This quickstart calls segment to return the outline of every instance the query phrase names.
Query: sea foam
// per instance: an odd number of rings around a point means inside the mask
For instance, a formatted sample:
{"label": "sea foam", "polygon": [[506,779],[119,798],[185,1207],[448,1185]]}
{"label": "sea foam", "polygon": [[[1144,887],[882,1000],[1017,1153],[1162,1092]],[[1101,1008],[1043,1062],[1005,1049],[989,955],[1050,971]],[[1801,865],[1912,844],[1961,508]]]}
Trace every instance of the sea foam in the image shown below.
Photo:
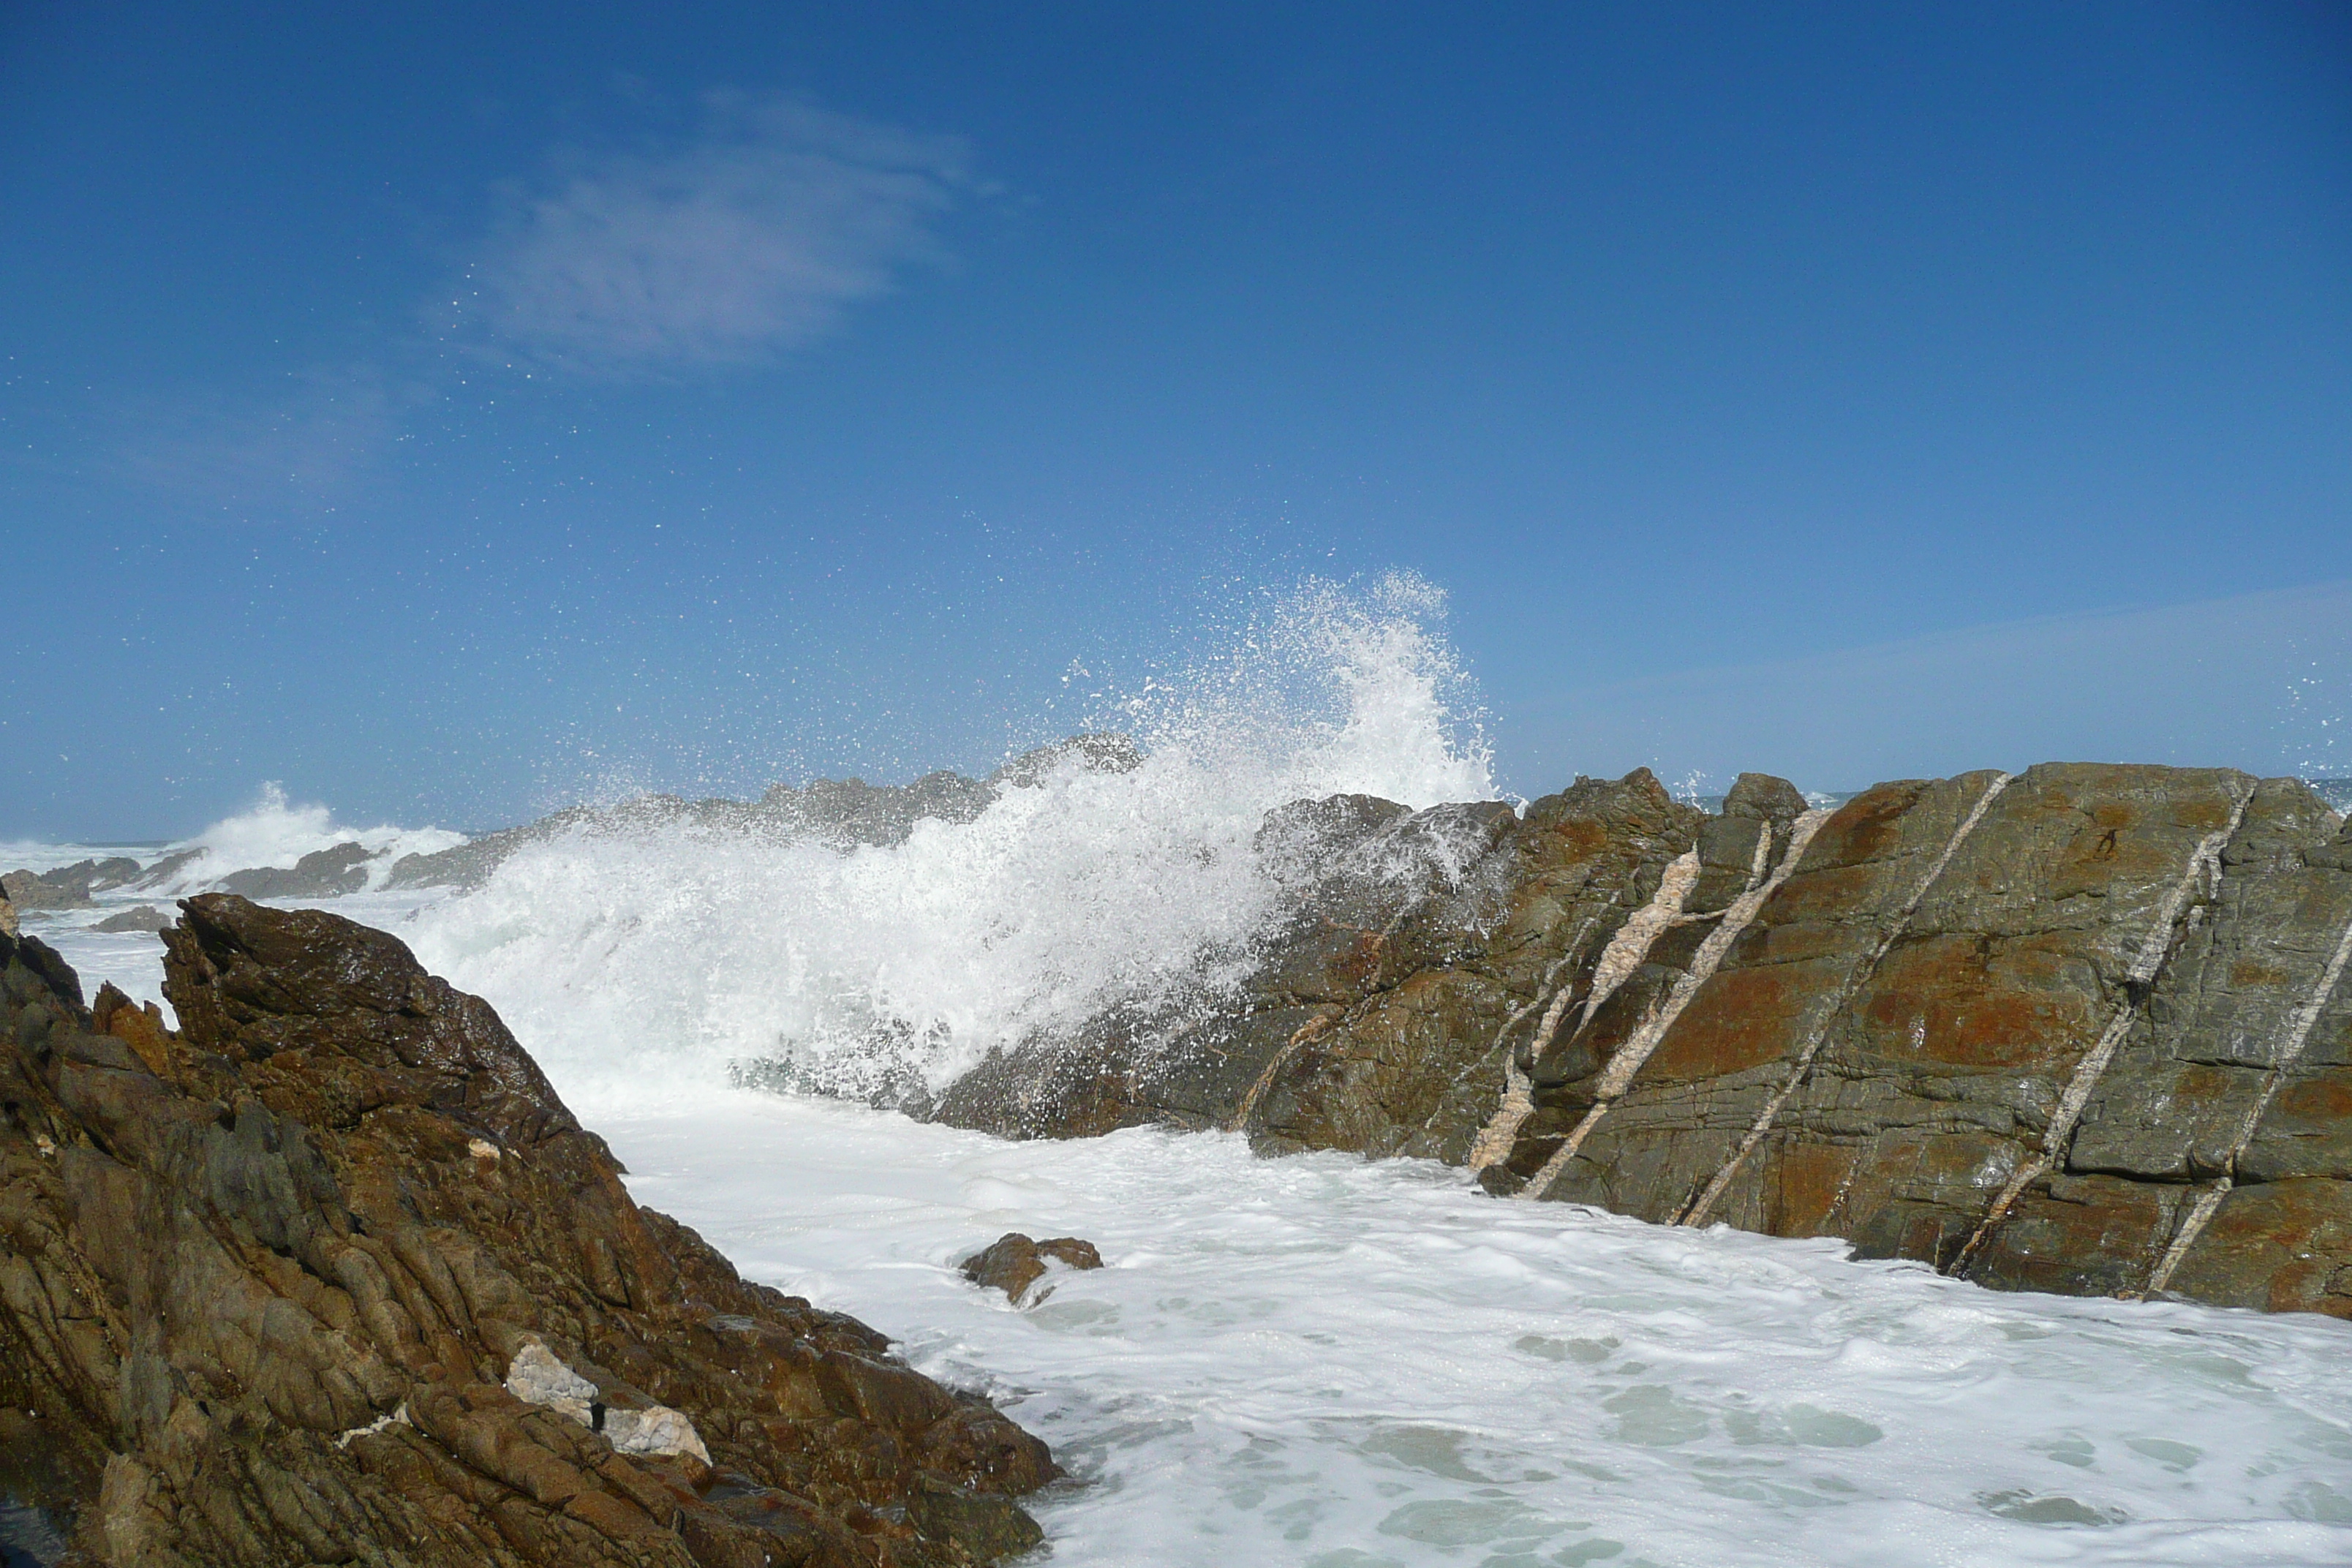
{"label": "sea foam", "polygon": [[427,965],[488,996],[583,1105],[640,1106],[648,1093],[694,1096],[748,1064],[779,1064],[786,1082],[878,1100],[949,1082],[994,1047],[1076,1025],[1107,1006],[1237,980],[1280,894],[1284,868],[1258,837],[1268,810],[1298,799],[1361,792],[1418,807],[1496,794],[1471,690],[1439,628],[1443,597],[1420,580],[1398,576],[1359,589],[1312,582],[1233,628],[1225,647],[1101,699],[1091,720],[1129,731],[1143,749],[1139,765],[1106,769],[1075,748],[965,822],[923,819],[902,843],[837,847],[785,829],[711,828],[686,819],[585,826],[517,852],[479,889],[424,910],[410,939]]}

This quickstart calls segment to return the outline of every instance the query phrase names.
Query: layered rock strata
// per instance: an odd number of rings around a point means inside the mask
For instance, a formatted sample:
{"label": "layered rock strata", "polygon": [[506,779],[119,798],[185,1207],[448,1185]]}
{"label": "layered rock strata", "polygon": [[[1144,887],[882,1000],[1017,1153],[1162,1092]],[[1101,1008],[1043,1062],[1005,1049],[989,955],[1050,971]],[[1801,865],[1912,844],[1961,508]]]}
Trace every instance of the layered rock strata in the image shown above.
{"label": "layered rock strata", "polygon": [[0,940],[0,1478],[26,1534],[71,1548],[57,1562],[127,1568],[332,1563],[402,1565],[956,1565],[1027,1549],[1040,1534],[1013,1500],[1056,1474],[1045,1447],[979,1398],[945,1389],[897,1363],[870,1328],[745,1280],[692,1232],[631,1201],[603,1141],[581,1128],[487,1005],[426,974],[395,939],[316,911],[284,913],[206,894],[167,936],[167,993],[183,1024],[176,1034],[109,988],[86,1008],[74,973],[37,940]]}
{"label": "layered rock strata", "polygon": [[[1152,1120],[1243,1130],[1270,1153],[1318,1148],[1425,1155],[1470,1167],[1495,1194],[1591,1204],[1656,1222],[1847,1238],[1863,1256],[1910,1258],[1994,1287],[2144,1296],[2352,1316],[2352,833],[2308,785],[2220,770],[2053,764],[1883,785],[1820,809],[1782,781],[1745,774],[1713,816],[1675,802],[1644,771],[1612,784],[1585,780],[1517,814],[1496,805],[1420,814],[1358,798],[1323,804],[1322,862],[1344,868],[1305,889],[1258,971],[1237,993],[1191,1001],[1179,1016],[1108,1017],[1076,1041],[1041,1041],[991,1059],[925,1109],[932,1116],[1013,1134],[1072,1134]],[[1349,875],[1347,859],[1420,837],[1454,847],[1413,877]]]}

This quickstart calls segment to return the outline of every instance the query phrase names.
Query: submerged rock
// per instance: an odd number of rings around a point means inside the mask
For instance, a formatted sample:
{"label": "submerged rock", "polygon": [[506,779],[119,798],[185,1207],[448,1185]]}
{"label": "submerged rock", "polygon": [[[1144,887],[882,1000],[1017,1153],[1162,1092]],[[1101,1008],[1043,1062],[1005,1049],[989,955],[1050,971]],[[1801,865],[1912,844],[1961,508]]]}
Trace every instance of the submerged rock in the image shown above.
{"label": "submerged rock", "polygon": [[176,1034],[109,986],[86,1008],[74,973],[38,941],[0,938],[0,1459],[14,1498],[74,1548],[66,1562],[131,1565],[359,1562],[395,1564],[947,1565],[987,1561],[1039,1536],[1013,1500],[1057,1474],[1045,1447],[977,1397],[943,1388],[898,1363],[866,1325],[747,1281],[692,1232],[630,1200],[604,1142],[580,1126],[487,1005],[427,974],[395,939],[318,911],[278,912],[226,895],[202,895],[167,937],[166,991],[183,1024]]}
{"label": "submerged rock", "polygon": [[[1038,1241],[1020,1233],[1008,1233],[988,1247],[964,1259],[960,1268],[966,1279],[984,1289],[1002,1289],[1013,1305],[1021,1305],[1032,1286],[1046,1275],[1055,1261],[1074,1270],[1093,1270],[1104,1266],[1095,1244],[1076,1237],[1059,1237]],[[1034,1298],[1043,1301],[1050,1288]]]}
{"label": "submerged rock", "polygon": [[97,931],[113,934],[142,932],[160,933],[169,929],[174,923],[172,918],[155,906],[142,904],[109,916],[96,922],[90,929]]}
{"label": "submerged rock", "polygon": [[1994,1287],[2192,1300],[2352,1316],[2352,830],[2305,784],[2212,770],[2052,764],[1888,784],[1816,808],[1782,779],[1744,774],[1712,816],[1673,799],[1647,772],[1577,784],[1515,813],[1497,804],[1419,813],[1352,796],[1286,808],[1267,824],[1298,865],[1292,911],[1244,985],[1143,1013],[1113,1008],[1076,1036],[998,1053],[926,1104],[929,1116],[1018,1136],[1073,1136],[1150,1121],[1243,1131],[1266,1153],[1318,1149],[1423,1155],[1467,1166],[1496,1194],[1591,1204],[1658,1222],[1847,1238],[1863,1256],[1911,1258]]}

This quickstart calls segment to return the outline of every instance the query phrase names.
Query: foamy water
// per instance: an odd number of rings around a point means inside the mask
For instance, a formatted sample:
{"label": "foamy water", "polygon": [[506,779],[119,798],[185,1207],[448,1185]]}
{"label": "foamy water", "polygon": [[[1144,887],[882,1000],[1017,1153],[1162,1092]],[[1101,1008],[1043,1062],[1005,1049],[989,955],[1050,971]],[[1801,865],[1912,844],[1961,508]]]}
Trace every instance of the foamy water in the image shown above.
{"label": "foamy water", "polygon": [[[1108,1002],[1213,985],[1245,964],[1286,869],[1256,838],[1265,811],[1295,799],[1355,790],[1421,805],[1491,795],[1486,755],[1426,589],[1403,580],[1359,594],[1312,586],[1200,661],[1104,704],[1149,750],[1131,773],[1090,772],[1072,759],[963,824],[923,823],[903,845],[841,852],[801,840],[670,826],[578,835],[532,847],[472,895],[369,891],[322,905],[403,935],[429,966],[491,999],[565,1095],[630,1166],[637,1195],[694,1225],[755,1278],[875,1322],[924,1371],[992,1393],[1050,1442],[1077,1479],[1038,1500],[1055,1562],[1076,1564],[1562,1565],[2122,1563],[2280,1564],[2352,1561],[2352,1327],[2318,1319],[1991,1293],[1910,1265],[1851,1263],[1838,1245],[1658,1228],[1566,1205],[1494,1203],[1444,1166],[1321,1155],[1265,1163],[1234,1138],[1141,1130],[1073,1144],[1001,1142],[836,1100],[752,1094],[729,1086],[731,1063],[783,1058],[812,1080],[864,1092],[904,1075],[941,1083],[991,1046],[1069,1025]],[[1108,1260],[1025,1310],[962,1282],[952,1263],[1009,1229],[1088,1237]],[[159,943],[89,930],[101,910],[33,925],[85,973],[157,996]],[[355,835],[278,800],[208,833],[210,845],[274,845],[272,865]]]}
{"label": "foamy water", "polygon": [[1487,752],[1446,699],[1462,682],[1448,648],[1425,622],[1439,607],[1425,586],[1394,579],[1360,596],[1311,587],[1213,657],[1111,705],[1148,749],[1139,768],[1093,772],[1072,754],[1030,786],[1007,788],[974,822],[923,821],[904,844],[840,852],[812,841],[674,826],[582,832],[525,849],[475,895],[438,904],[416,924],[414,942],[426,964],[497,1000],[510,1022],[559,1055],[583,1092],[636,1104],[650,1076],[675,1092],[721,1082],[734,1063],[783,1061],[802,1082],[855,1095],[949,1081],[994,1047],[1078,1024],[1116,1000],[1150,1000],[1239,977],[1287,869],[1255,843],[1268,809],[1353,790],[1419,806],[1493,796]]}

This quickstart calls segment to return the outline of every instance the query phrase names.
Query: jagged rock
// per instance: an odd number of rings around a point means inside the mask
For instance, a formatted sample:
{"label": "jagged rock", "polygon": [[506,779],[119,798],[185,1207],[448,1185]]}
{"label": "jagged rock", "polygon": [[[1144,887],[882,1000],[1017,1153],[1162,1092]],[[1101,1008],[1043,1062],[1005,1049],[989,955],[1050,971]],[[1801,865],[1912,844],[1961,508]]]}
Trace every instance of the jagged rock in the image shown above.
{"label": "jagged rock", "polygon": [[[631,1202],[603,1142],[580,1127],[487,1005],[426,974],[397,940],[318,911],[273,911],[228,895],[201,895],[167,936],[166,991],[183,1024],[178,1034],[108,986],[86,1009],[74,973],[38,941],[0,939],[0,1428],[10,1487],[74,1545],[68,1562],[131,1568],[336,1562],[387,1564],[946,1565],[991,1560],[1024,1531],[1015,1498],[1055,1474],[1045,1447],[978,1398],[944,1389],[889,1359],[883,1338],[856,1321],[745,1281],[692,1232]],[[560,1381],[589,1415],[530,1395]]]}
{"label": "jagged rock", "polygon": [[997,1054],[922,1108],[925,1115],[1021,1136],[1083,1134],[1151,1120],[1246,1131],[1259,1149],[1423,1154],[1469,1166],[1493,1193],[1588,1203],[1654,1221],[1848,1238],[1864,1256],[1912,1258],[1998,1288],[2144,1295],[2352,1315],[2352,828],[2305,784],[2212,770],[2048,763],[2024,772],[1889,784],[1815,809],[1785,781],[1744,773],[1713,816],[1675,801],[1644,771],[1611,784],[1587,779],[1526,809],[1453,806],[1418,815],[1345,797],[1276,813],[1268,831],[1297,835],[1301,866],[1342,867],[1365,847],[1444,839],[1456,853],[1416,876],[1299,878],[1295,910],[1237,994],[1191,996],[1156,1015],[1114,1008],[1074,1037]]}
{"label": "jagged rock", "polygon": [[142,890],[169,888],[176,884],[184,872],[205,858],[209,851],[198,847],[175,851],[166,855],[124,885]]}
{"label": "jagged rock", "polygon": [[354,840],[301,856],[292,868],[263,868],[236,870],[219,879],[218,890],[250,899],[285,899],[337,897],[362,890],[368,882],[366,865],[373,857],[363,846]]}
{"label": "jagged rock", "polygon": [[129,857],[114,856],[96,862],[89,887],[91,892],[108,891],[129,885],[142,875],[142,869],[138,861]]}
{"label": "jagged rock", "polygon": [[172,918],[155,906],[142,904],[109,916],[96,922],[90,929],[105,933],[163,932],[174,923]]}
{"label": "jagged rock", "polygon": [[[1033,1286],[1048,1273],[1051,1262],[1058,1262],[1075,1270],[1099,1269],[1104,1264],[1094,1244],[1077,1237],[1059,1237],[1038,1241],[1020,1233],[1008,1233],[988,1247],[964,1259],[960,1268],[966,1278],[982,1288],[1002,1289],[1014,1305],[1021,1305]],[[1051,1291],[1050,1286],[1034,1299],[1041,1302]]]}

